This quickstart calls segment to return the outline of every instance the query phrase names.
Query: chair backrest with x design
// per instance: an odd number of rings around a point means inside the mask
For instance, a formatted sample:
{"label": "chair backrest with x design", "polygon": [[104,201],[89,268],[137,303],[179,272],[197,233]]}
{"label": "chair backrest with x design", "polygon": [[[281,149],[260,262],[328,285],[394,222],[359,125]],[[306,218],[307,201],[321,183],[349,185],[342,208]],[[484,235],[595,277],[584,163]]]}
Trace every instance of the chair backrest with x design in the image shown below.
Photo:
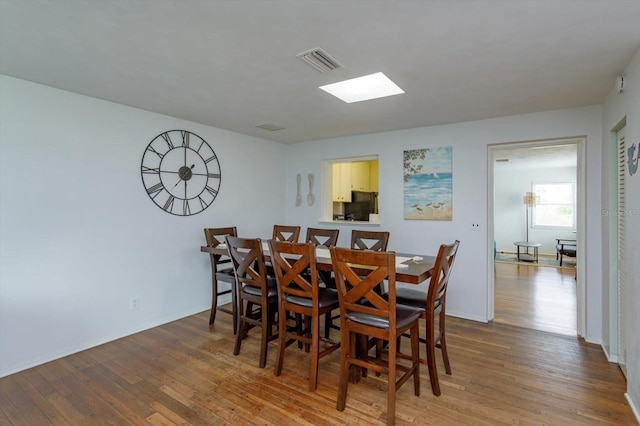
{"label": "chair backrest with x design", "polygon": [[[389,322],[388,327],[394,327],[395,315],[395,252],[375,252],[334,247],[330,249],[336,278],[336,285],[340,300],[341,324],[353,317],[362,319],[367,318],[371,320],[377,317],[380,322]],[[389,284],[389,293],[384,298],[376,289],[385,279]]]}
{"label": "chair backrest with x design", "polygon": [[460,242],[457,240],[451,244],[442,244],[439,249],[432,275],[430,279],[427,296],[427,308],[434,309],[435,302],[439,300],[441,305],[444,305],[446,296],[446,292],[450,276]]}
{"label": "chair backrest with x design", "polygon": [[382,252],[387,250],[389,235],[389,231],[374,231],[352,230],[351,241],[351,248],[355,250],[365,250]]}
{"label": "chair backrest with x design", "polygon": [[274,225],[273,230],[272,239],[277,241],[281,241],[298,242],[301,228],[300,226]]}
{"label": "chair backrest with x design", "polygon": [[[279,295],[280,301],[286,304],[287,295],[301,298],[305,298],[317,301],[318,288],[316,275],[315,248],[312,244],[292,243],[273,240],[269,241],[272,265],[273,265],[280,292]],[[309,269],[311,272],[310,276],[305,277],[301,274]]]}
{"label": "chair backrest with x design", "polygon": [[249,286],[260,288],[266,288],[266,270],[262,248],[260,239],[250,239],[227,236],[226,239],[230,256],[232,259],[235,272],[240,287]]}
{"label": "chair backrest with x design", "polygon": [[315,246],[320,246],[329,247],[337,245],[339,233],[339,229],[331,229],[311,228],[307,228],[306,241],[307,243],[311,243]]}

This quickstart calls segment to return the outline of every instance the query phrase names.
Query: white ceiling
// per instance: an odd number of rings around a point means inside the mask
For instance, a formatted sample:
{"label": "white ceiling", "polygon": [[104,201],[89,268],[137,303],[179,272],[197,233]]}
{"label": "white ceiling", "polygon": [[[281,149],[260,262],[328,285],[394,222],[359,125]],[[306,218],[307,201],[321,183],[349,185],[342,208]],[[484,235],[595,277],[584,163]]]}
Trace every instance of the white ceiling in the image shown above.
{"label": "white ceiling", "polygon": [[[0,0],[0,73],[70,91],[246,134],[286,143],[418,127],[601,103],[640,45],[640,1],[548,1],[544,0],[494,1],[179,1],[157,0],[100,1]],[[407,93],[367,102],[346,104],[318,89],[319,85],[382,71]],[[297,54],[321,46],[346,68],[322,74],[296,58]],[[272,132],[255,126],[274,123],[286,129]]]}

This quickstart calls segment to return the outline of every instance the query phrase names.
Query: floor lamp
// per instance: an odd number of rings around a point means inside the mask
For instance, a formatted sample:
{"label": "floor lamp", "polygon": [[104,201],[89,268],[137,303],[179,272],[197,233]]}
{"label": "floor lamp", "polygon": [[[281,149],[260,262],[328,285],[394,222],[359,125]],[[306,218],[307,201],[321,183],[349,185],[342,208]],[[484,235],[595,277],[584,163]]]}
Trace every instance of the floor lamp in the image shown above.
{"label": "floor lamp", "polygon": [[524,197],[524,201],[526,214],[526,242],[529,242],[528,238],[529,222],[529,210],[534,207],[539,203],[540,199],[541,198],[532,192],[527,192]]}

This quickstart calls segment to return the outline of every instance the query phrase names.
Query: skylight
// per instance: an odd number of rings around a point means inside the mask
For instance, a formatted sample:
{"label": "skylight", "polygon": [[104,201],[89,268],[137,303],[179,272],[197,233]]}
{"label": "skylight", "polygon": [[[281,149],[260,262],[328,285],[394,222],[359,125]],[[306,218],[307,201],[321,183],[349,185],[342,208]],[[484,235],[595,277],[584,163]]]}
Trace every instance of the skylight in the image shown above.
{"label": "skylight", "polygon": [[351,103],[369,100],[405,93],[403,90],[381,72],[352,79],[318,87],[321,89],[347,103]]}

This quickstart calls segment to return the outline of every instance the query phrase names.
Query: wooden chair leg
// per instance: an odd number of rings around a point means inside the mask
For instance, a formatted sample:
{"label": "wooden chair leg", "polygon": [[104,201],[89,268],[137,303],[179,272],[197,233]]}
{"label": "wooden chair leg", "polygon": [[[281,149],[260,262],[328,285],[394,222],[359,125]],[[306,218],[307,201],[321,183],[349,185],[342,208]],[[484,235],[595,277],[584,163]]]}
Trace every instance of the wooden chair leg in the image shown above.
{"label": "wooden chair leg", "polygon": [[[209,325],[210,325],[214,324],[216,316],[217,310],[217,280],[215,277],[215,271],[216,270],[212,271],[212,303],[210,316],[209,321]],[[234,333],[235,331],[235,325],[234,327]]]}
{"label": "wooden chair leg", "polygon": [[235,342],[233,354],[237,356],[240,352],[241,345],[241,341],[247,333],[249,324],[243,320],[245,310],[246,308],[249,312],[253,306],[249,302],[245,308],[244,303],[240,303],[237,315],[238,319],[238,333],[237,331]]}
{"label": "wooden chair leg", "polygon": [[[415,367],[414,378],[414,394],[419,397],[420,393],[420,377],[419,368],[420,364],[419,339],[419,327],[411,328],[411,343],[412,359],[412,363]],[[398,343],[400,342],[400,339],[397,339]],[[399,348],[396,349],[399,351]]]}
{"label": "wooden chair leg", "polygon": [[393,425],[395,422],[395,416],[396,394],[397,389],[396,374],[396,355],[397,355],[395,339],[390,339],[388,349],[388,373],[387,377],[388,383],[388,396],[387,419],[387,425]]}
{"label": "wooden chair leg", "polygon": [[[312,320],[311,316],[307,315],[303,316],[303,331],[304,337],[308,338],[312,338],[314,337],[310,334],[313,333],[312,327],[311,329],[313,323]],[[313,346],[308,343],[304,343],[304,349],[306,353],[309,353]]]}
{"label": "wooden chair leg", "polygon": [[331,314],[333,313],[330,311],[325,314],[324,331],[324,337],[328,339],[330,334],[330,331],[332,323]]}
{"label": "wooden chair leg", "polygon": [[311,334],[311,367],[309,381],[309,391],[315,391],[317,388],[318,375],[319,363],[319,342],[320,338],[319,331],[320,333],[319,321],[319,317],[314,317],[311,321],[311,328],[309,329]]}
{"label": "wooden chair leg", "polygon": [[275,375],[280,376],[282,371],[284,358],[284,354],[286,347],[286,330],[287,326],[286,319],[284,318],[278,321],[278,349],[275,370]]}
{"label": "wooden chair leg", "polygon": [[266,306],[261,308],[261,343],[259,363],[259,368],[264,368],[266,365],[267,354],[267,350],[269,339],[270,334],[269,329],[271,326],[271,321],[270,319],[271,311],[268,306]]}
{"label": "wooden chair leg", "polygon": [[437,396],[441,395],[439,384],[436,363],[435,352],[435,348],[433,322],[433,317],[429,318],[428,316],[426,324],[426,343],[427,361],[430,379],[433,393]]}
{"label": "wooden chair leg", "polygon": [[339,411],[344,411],[346,404],[346,399],[348,387],[348,384],[351,378],[350,364],[348,361],[348,356],[352,356],[353,352],[353,343],[356,341],[352,333],[348,333],[352,336],[341,336],[346,338],[341,340],[340,360],[341,358],[340,367],[340,375],[338,391],[338,395],[336,409]]}
{"label": "wooden chair leg", "polygon": [[445,366],[445,370],[446,374],[451,375],[452,373],[449,360],[446,343],[445,324],[445,318],[444,311],[441,311],[439,322],[440,336],[440,348],[442,353],[443,359]]}
{"label": "wooden chair leg", "polygon": [[[232,315],[233,329],[234,335],[238,333],[238,308],[237,293],[235,285],[235,283],[231,283],[232,289],[231,287],[232,303]],[[216,298],[217,300],[217,295]]]}
{"label": "wooden chair leg", "polygon": [[[361,356],[368,356],[369,346],[368,337],[365,335],[358,335],[359,343],[353,345],[354,349],[354,358],[357,358]],[[355,371],[352,376],[353,378],[353,382],[356,383],[362,377],[366,378],[368,374],[368,369],[358,366],[353,367]]]}

